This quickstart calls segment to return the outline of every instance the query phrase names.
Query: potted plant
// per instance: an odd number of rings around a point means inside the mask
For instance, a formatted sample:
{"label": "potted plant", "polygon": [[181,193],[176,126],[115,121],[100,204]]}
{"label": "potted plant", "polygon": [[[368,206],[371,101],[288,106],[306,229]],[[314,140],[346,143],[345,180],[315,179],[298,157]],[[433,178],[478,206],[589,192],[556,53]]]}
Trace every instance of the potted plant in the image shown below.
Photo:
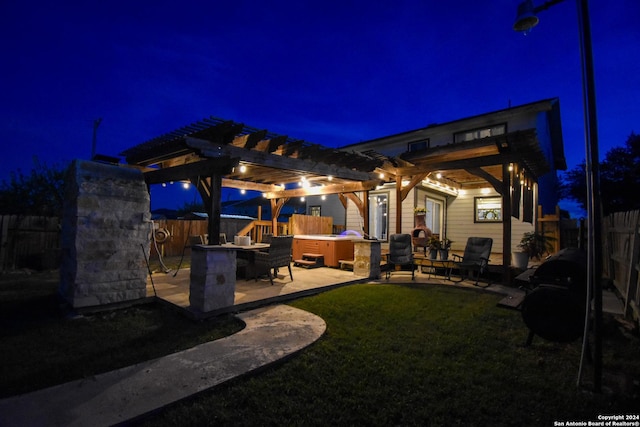
{"label": "potted plant", "polygon": [[426,208],[422,207],[414,207],[414,215],[418,216],[419,215],[426,215]]}
{"label": "potted plant", "polygon": [[446,260],[448,259],[449,251],[453,242],[450,239],[446,238],[440,242],[440,247],[439,251],[441,260]]}
{"label": "potted plant", "polygon": [[533,231],[524,233],[518,246],[521,252],[513,252],[513,258],[515,267],[523,270],[527,268],[529,260],[535,259],[540,260],[543,254],[553,251],[554,248],[552,242],[555,241],[555,238],[546,234]]}
{"label": "potted plant", "polygon": [[432,235],[428,239],[427,243],[427,247],[429,250],[429,255],[430,259],[436,259],[438,254],[438,250],[441,249],[441,242],[437,237]]}

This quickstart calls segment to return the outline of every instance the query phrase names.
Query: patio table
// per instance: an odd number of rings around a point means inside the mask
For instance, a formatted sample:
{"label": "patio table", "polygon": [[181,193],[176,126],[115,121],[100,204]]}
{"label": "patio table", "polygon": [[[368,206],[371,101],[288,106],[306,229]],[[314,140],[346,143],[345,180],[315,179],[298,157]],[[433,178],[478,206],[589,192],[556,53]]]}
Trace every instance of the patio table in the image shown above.
{"label": "patio table", "polygon": [[453,260],[449,260],[433,259],[425,257],[419,256],[414,256],[414,260],[415,264],[421,266],[421,272],[425,273],[424,272],[424,268],[428,268],[429,278],[432,274],[437,276],[437,268],[444,269],[444,276],[446,280],[451,280],[451,272],[455,264]]}
{"label": "patio table", "polygon": [[262,250],[267,250],[271,245],[264,243],[257,243],[249,245],[237,245],[233,243],[226,243],[220,246],[237,249],[237,275],[242,278],[251,278],[254,276],[255,264],[255,252]]}

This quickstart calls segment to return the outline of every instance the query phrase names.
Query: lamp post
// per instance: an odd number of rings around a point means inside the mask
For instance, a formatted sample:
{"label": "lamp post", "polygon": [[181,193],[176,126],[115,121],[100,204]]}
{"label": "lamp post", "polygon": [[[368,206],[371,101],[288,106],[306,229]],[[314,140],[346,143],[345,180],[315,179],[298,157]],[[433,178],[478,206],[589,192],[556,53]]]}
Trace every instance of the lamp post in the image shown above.
{"label": "lamp post", "polygon": [[[588,235],[587,250],[588,254],[587,277],[588,290],[593,292],[594,314],[593,326],[594,334],[594,391],[601,392],[602,362],[602,250],[601,221],[602,217],[600,193],[599,164],[594,73],[590,23],[588,5],[588,0],[576,0],[578,13],[581,59],[583,94],[585,137],[587,201],[588,223]],[[534,7],[533,0],[526,0],[519,4],[516,21],[513,26],[513,30],[527,32],[540,22],[537,13],[563,1],[564,0],[550,0],[540,6]],[[587,301],[587,314],[589,311],[590,297]]]}

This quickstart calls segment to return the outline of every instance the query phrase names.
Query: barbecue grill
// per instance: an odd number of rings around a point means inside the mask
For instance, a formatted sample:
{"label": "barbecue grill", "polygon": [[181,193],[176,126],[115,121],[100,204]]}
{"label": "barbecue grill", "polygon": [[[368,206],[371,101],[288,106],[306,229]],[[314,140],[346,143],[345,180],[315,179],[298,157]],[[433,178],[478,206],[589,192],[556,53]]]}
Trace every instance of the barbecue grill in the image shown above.
{"label": "barbecue grill", "polygon": [[534,334],[554,342],[570,342],[582,336],[586,306],[586,255],[583,250],[575,248],[566,248],[551,256],[536,269],[530,278],[530,284],[534,287],[526,296],[522,305],[522,316],[525,323],[530,330],[527,345],[531,344]]}

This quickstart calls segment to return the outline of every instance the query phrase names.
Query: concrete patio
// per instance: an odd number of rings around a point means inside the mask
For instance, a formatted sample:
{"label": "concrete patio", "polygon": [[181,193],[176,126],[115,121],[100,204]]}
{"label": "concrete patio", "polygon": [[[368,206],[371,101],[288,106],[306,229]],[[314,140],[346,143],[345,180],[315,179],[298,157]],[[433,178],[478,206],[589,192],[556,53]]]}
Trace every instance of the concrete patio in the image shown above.
{"label": "concrete patio", "polygon": [[[191,309],[189,301],[190,268],[183,268],[165,273],[155,271],[147,283],[147,297],[156,296],[161,300],[181,309],[190,317],[199,318],[213,316],[227,312],[239,312],[270,304],[277,303],[329,290],[334,288],[356,283],[406,283],[443,285],[478,289],[472,281],[453,282],[440,275],[430,274],[417,269],[413,282],[409,272],[396,272],[387,280],[383,272],[381,279],[373,279],[356,276],[351,270],[325,267],[310,269],[292,266],[293,281],[286,270],[281,270],[271,286],[268,277],[247,280],[239,278],[236,282],[234,306],[207,313],[198,313]],[[516,287],[506,287],[498,283],[492,283],[485,291],[501,294],[514,301],[524,296],[524,292]]]}

